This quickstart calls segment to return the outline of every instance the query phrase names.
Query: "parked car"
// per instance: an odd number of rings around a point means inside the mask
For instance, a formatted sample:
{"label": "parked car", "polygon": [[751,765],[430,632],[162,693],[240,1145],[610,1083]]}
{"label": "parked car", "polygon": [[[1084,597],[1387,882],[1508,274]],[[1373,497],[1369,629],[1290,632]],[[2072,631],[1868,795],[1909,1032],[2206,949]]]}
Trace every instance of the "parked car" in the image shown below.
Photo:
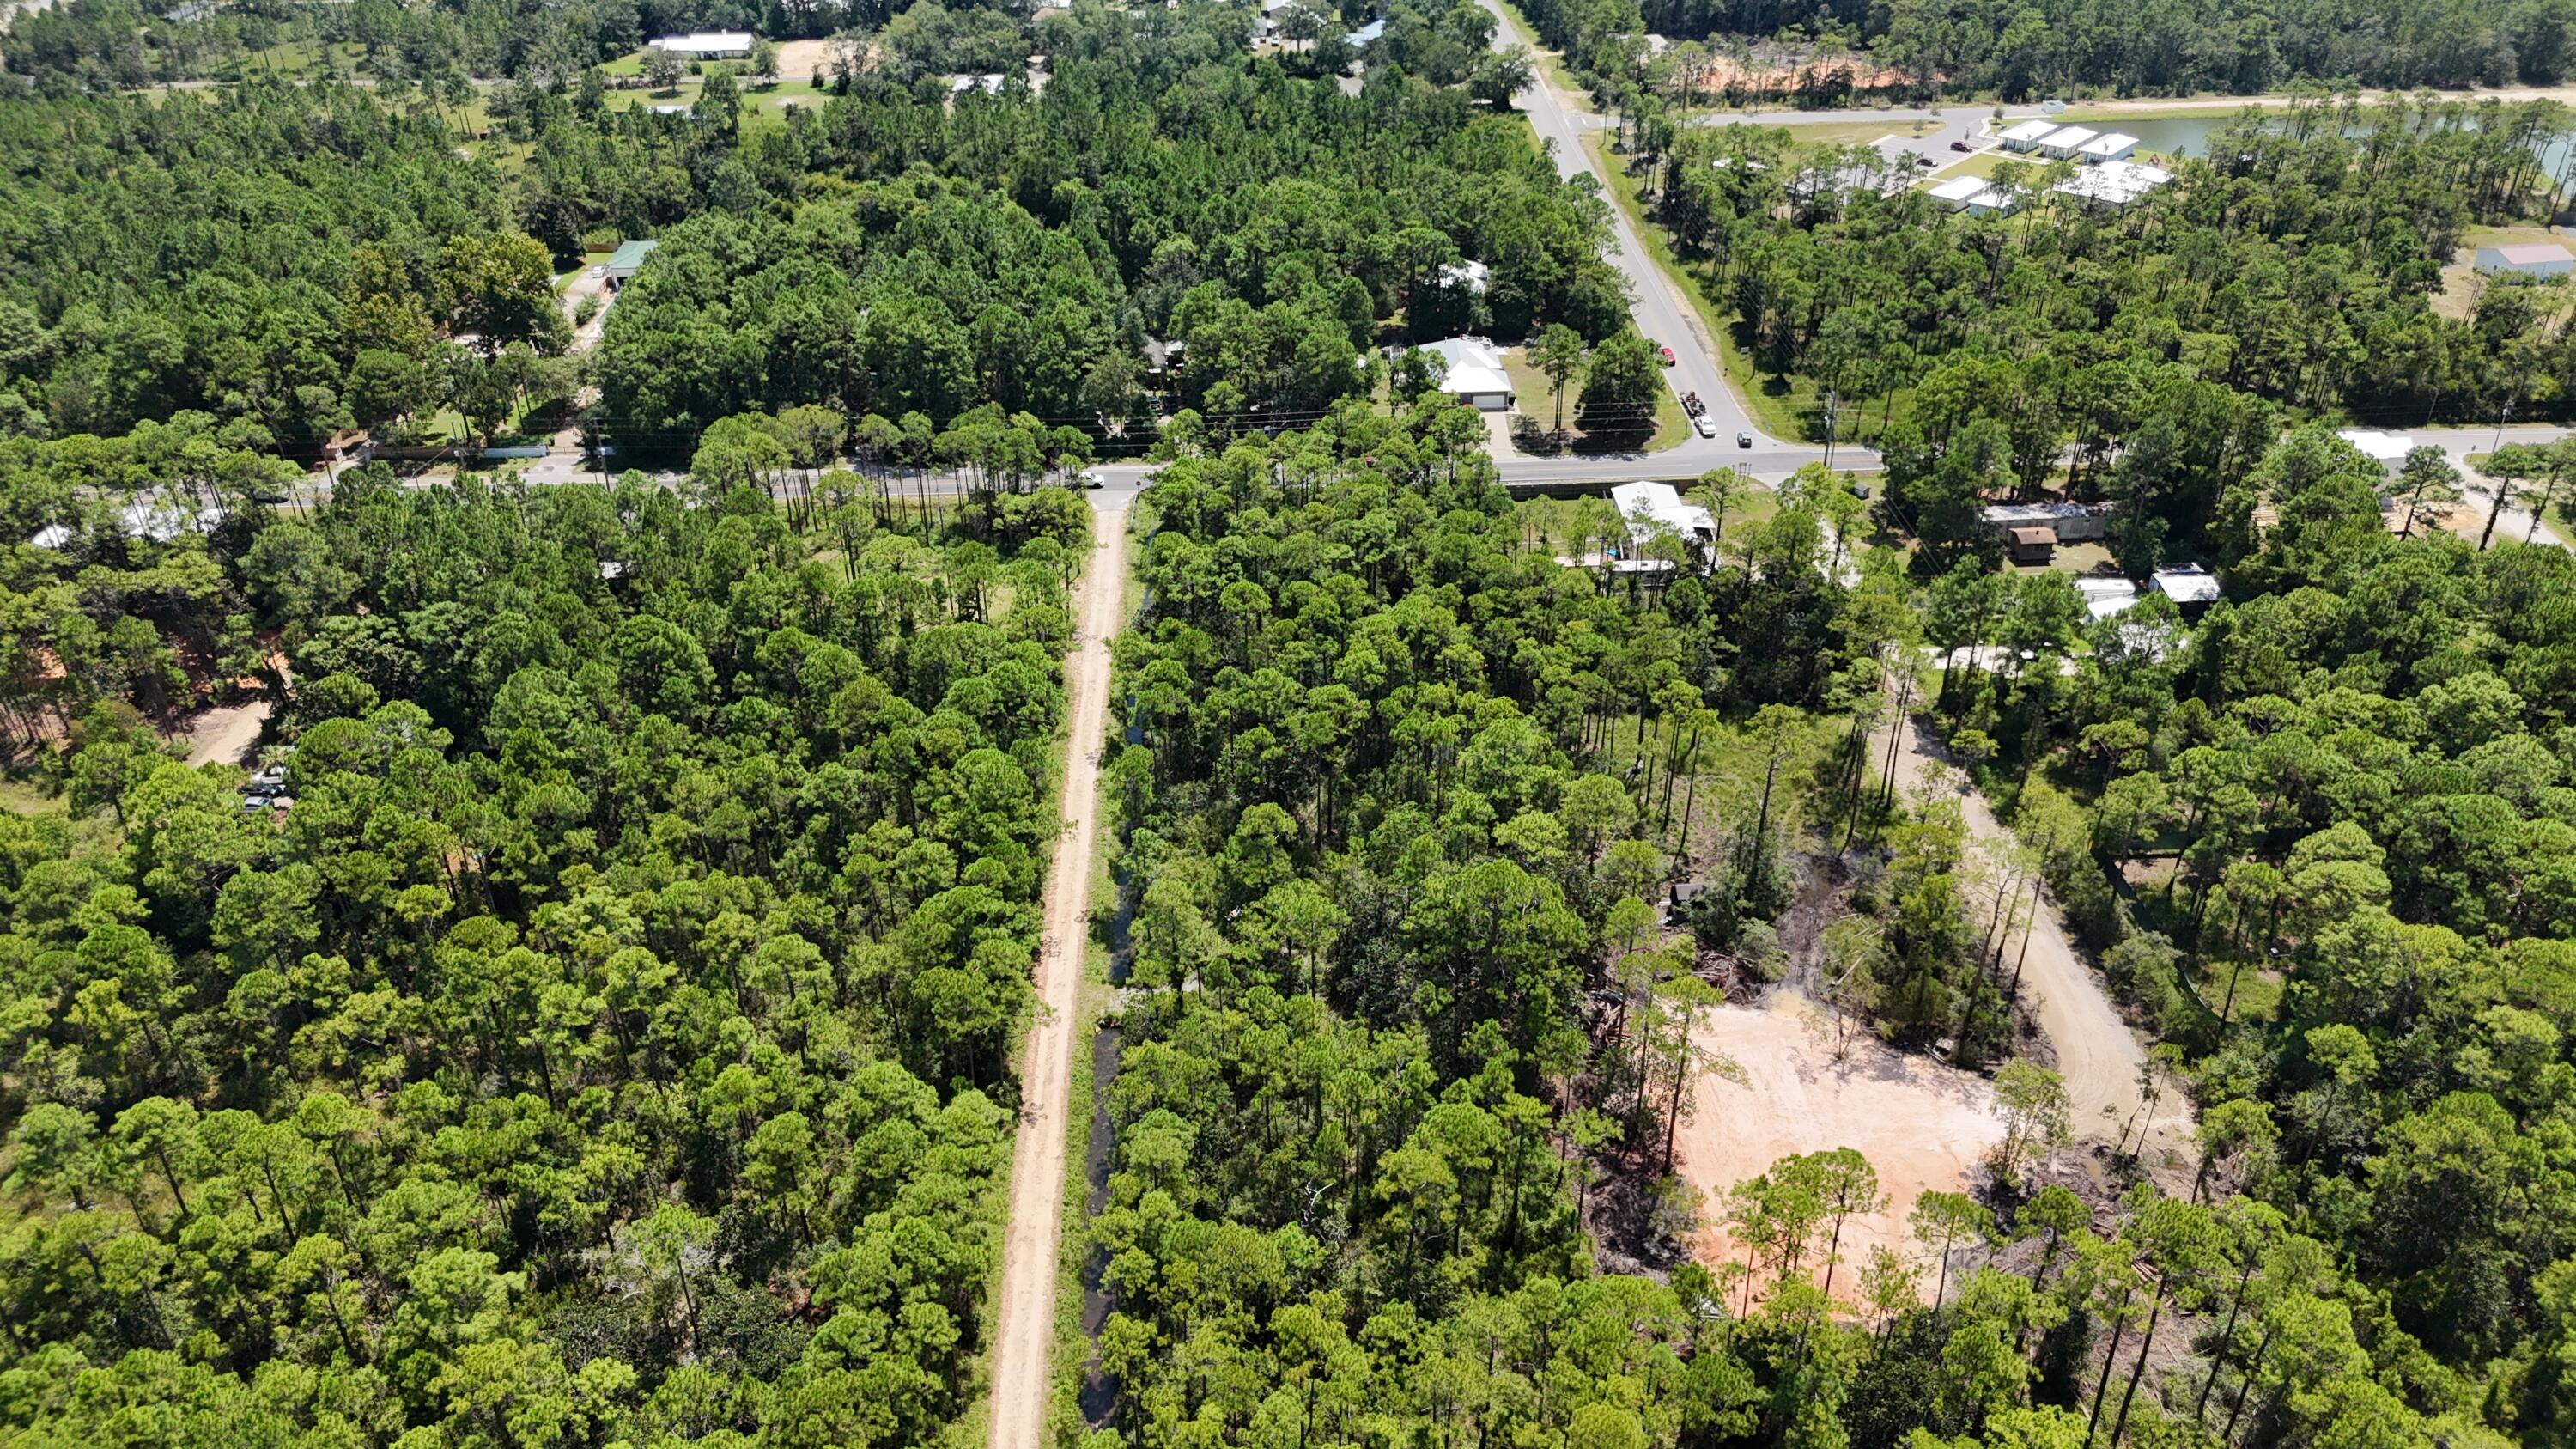
{"label": "parked car", "polygon": [[1917,167],[1928,168],[1932,167],[1936,164],[1933,158],[1924,154],[1916,154],[1914,162]]}
{"label": "parked car", "polygon": [[1951,142],[1949,148],[1956,152],[1967,153],[1973,153],[1977,148],[1972,142],[1964,139],[1958,139]]}
{"label": "parked car", "polygon": [[1714,438],[1717,434],[1717,428],[1714,420],[1703,414],[1694,418],[1694,425],[1699,435],[1703,438]]}
{"label": "parked car", "polygon": [[1670,367],[1676,365],[1676,356],[1672,348],[1668,346],[1660,346],[1658,350],[1661,366]]}
{"label": "parked car", "polygon": [[1086,470],[1079,475],[1079,486],[1085,490],[1096,490],[1104,488],[1108,483],[1104,474],[1095,469]]}
{"label": "parked car", "polygon": [[1751,448],[1753,444],[1752,434],[1740,431],[1737,435],[1737,443],[1740,448]]}

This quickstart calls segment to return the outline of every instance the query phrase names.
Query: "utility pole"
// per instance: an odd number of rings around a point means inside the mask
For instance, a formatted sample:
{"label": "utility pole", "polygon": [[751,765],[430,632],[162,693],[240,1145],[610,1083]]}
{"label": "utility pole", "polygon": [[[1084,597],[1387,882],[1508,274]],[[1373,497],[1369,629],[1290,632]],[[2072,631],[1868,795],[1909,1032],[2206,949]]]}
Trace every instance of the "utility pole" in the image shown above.
{"label": "utility pole", "polygon": [[1823,411],[1826,434],[1823,464],[1830,470],[1833,459],[1837,418],[1836,391],[1829,386],[1823,393]]}

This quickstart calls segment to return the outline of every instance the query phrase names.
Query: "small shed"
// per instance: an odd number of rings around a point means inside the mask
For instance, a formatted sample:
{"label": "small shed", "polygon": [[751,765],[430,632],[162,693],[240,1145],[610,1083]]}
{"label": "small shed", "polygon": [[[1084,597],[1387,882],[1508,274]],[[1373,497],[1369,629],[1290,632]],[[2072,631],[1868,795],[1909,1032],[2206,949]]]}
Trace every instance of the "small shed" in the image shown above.
{"label": "small shed", "polygon": [[2002,132],[1998,139],[2004,149],[2017,152],[2027,152],[2035,149],[2042,140],[2059,129],[2056,122],[2043,119],[2034,119],[2019,123]]}
{"label": "small shed", "polygon": [[2007,535],[2013,561],[2018,564],[2046,564],[2051,561],[2058,539],[2056,532],[2048,526],[2021,526],[2009,529]]}
{"label": "small shed", "polygon": [[2148,588],[2171,599],[2185,618],[2195,618],[2221,597],[2220,583],[2209,570],[2196,562],[2157,571],[2150,578]]}
{"label": "small shed", "polygon": [[2475,269],[2482,274],[2508,273],[2536,277],[2561,277],[2576,269],[2576,258],[2565,245],[2554,242],[2505,244],[2481,247],[2476,254]]}

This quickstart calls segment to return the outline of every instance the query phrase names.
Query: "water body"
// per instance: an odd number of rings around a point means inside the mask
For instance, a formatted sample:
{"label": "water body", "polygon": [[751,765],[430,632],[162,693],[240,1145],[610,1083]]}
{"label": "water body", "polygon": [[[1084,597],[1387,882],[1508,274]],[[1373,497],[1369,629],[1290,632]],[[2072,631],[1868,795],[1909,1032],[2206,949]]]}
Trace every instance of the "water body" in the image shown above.
{"label": "water body", "polygon": [[[2213,112],[2203,115],[2156,118],[2110,117],[2068,121],[2106,132],[2115,130],[2139,138],[2139,160],[2150,160],[2162,157],[2207,157],[2208,136],[2236,121],[2238,112]],[[2535,147],[2544,171],[2552,177],[2566,176],[2572,153],[2576,153],[2576,133],[2566,133],[2543,141]]]}

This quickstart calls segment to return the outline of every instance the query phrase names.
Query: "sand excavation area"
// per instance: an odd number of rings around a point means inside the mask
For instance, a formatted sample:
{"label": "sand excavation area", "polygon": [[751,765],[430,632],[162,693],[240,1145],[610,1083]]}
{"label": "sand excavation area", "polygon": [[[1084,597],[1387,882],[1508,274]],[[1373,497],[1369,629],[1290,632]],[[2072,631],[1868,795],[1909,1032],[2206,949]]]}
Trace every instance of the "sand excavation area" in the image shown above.
{"label": "sand excavation area", "polygon": [[1815,1005],[1793,988],[1778,987],[1758,1005],[1720,1008],[1699,1028],[1698,1045],[1728,1055],[1744,1069],[1742,1085],[1705,1072],[1695,1087],[1695,1113],[1681,1126],[1678,1153],[1680,1175],[1706,1195],[1708,1224],[1697,1247],[1704,1263],[1742,1260],[1723,1226],[1725,1193],[1787,1155],[1848,1146],[1873,1163],[1888,1209],[1845,1226],[1834,1296],[1856,1302],[1860,1267],[1874,1243],[1917,1257],[1904,1223],[1917,1195],[1927,1190],[1966,1191],[1981,1160],[2005,1135],[1986,1079],[1887,1047],[1864,1029],[1853,1033],[1840,1061]]}

